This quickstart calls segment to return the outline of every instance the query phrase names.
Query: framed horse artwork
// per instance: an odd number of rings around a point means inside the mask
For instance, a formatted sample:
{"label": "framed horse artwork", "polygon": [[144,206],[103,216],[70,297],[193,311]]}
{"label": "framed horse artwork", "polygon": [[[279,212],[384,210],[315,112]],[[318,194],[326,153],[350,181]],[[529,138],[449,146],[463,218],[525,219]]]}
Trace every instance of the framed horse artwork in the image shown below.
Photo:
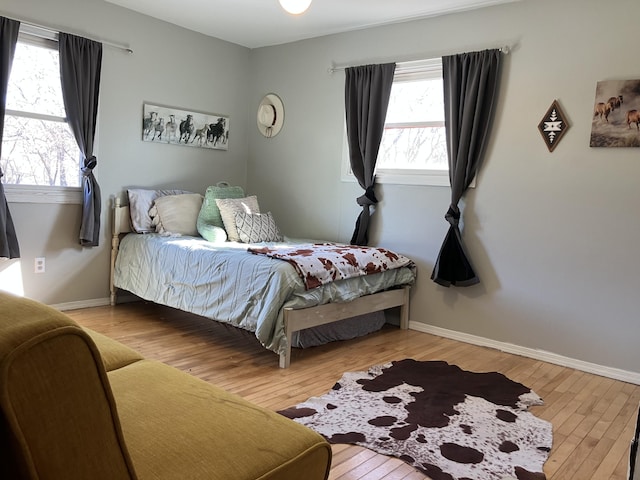
{"label": "framed horse artwork", "polygon": [[229,117],[221,114],[213,114],[194,111],[189,111],[172,107],[148,103],[143,103],[142,136],[142,141],[223,150],[228,150],[229,130]]}
{"label": "framed horse artwork", "polygon": [[636,79],[628,80],[607,80],[597,82],[596,92],[591,120],[592,125],[590,143],[590,147],[640,147],[640,80]]}

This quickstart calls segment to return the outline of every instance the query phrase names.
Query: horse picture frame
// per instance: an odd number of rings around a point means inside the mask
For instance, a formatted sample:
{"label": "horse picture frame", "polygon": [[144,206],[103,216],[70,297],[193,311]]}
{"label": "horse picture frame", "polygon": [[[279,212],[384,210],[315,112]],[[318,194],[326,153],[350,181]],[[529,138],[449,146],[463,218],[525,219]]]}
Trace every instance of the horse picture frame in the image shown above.
{"label": "horse picture frame", "polygon": [[640,79],[630,79],[626,80],[606,80],[597,82],[594,103],[591,120],[592,124],[590,142],[590,147],[640,147]]}
{"label": "horse picture frame", "polygon": [[149,103],[143,103],[142,134],[142,140],[146,142],[160,143],[221,150],[228,150],[229,130],[229,117],[225,115],[185,110],[173,107]]}

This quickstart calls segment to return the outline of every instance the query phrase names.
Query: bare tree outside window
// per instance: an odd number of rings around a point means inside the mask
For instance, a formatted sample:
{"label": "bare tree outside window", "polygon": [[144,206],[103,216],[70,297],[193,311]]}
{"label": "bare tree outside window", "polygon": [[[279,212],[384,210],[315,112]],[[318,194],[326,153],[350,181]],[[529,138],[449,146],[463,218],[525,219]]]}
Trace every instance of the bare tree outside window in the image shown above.
{"label": "bare tree outside window", "polygon": [[58,55],[55,42],[50,42],[50,46],[32,44],[19,41],[17,45],[8,88],[4,133],[2,140],[2,155],[0,165],[4,174],[3,180],[4,184],[80,187],[80,172],[79,167],[80,153],[75,140],[67,124],[61,89]]}
{"label": "bare tree outside window", "polygon": [[377,164],[378,169],[447,170],[448,164],[445,137],[443,93],[441,77],[406,81],[394,81],[391,93],[383,137]]}

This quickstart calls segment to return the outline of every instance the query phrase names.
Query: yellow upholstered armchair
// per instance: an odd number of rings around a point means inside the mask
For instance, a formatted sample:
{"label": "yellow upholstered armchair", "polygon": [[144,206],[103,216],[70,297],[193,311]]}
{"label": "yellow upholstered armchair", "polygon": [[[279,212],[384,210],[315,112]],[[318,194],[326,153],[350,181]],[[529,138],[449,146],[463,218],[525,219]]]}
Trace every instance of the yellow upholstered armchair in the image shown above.
{"label": "yellow upholstered armchair", "polygon": [[63,313],[34,301],[0,292],[0,478],[14,479],[91,480],[149,479],[284,480],[322,480],[328,477],[331,460],[331,449],[327,442],[316,433],[290,420],[162,363],[145,359],[136,352],[104,336],[81,327]]}

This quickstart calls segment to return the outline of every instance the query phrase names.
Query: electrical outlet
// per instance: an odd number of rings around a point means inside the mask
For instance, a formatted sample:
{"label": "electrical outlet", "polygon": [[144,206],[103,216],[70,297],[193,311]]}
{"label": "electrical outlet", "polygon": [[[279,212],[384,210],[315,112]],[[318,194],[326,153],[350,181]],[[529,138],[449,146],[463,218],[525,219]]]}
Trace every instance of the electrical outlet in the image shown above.
{"label": "electrical outlet", "polygon": [[44,273],[45,271],[45,257],[36,257],[35,260],[34,265],[34,269],[35,273]]}

